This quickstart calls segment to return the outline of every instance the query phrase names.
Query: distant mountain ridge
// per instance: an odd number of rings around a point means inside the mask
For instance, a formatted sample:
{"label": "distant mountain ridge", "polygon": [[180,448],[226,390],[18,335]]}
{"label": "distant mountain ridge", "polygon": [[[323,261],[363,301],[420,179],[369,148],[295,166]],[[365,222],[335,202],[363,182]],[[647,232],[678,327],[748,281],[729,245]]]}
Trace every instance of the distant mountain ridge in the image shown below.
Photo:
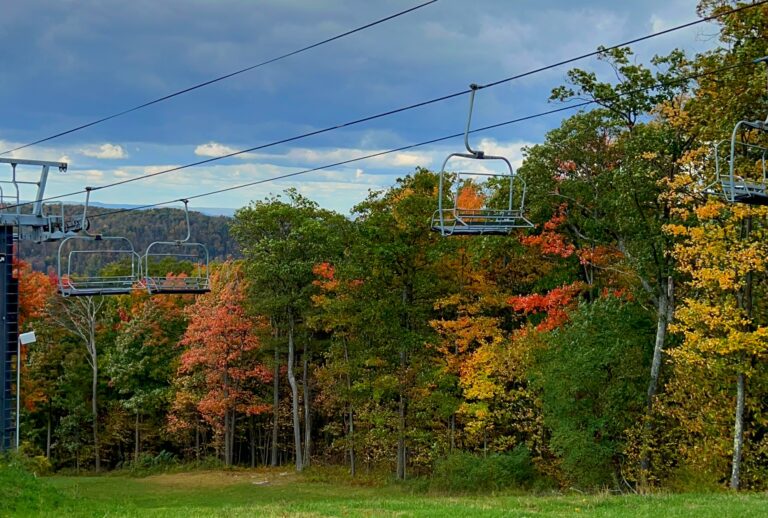
{"label": "distant mountain ridge", "polygon": [[[109,213],[120,209],[135,208],[135,205],[101,204],[94,203],[92,207],[89,205],[88,217],[91,233],[100,233],[106,236],[119,236],[129,239],[137,252],[141,254],[149,244],[155,241],[182,239],[186,234],[186,225],[183,210],[176,208],[155,208],[114,213]],[[207,215],[198,209],[190,210],[191,240],[206,245],[212,262],[231,258],[240,258],[240,252],[229,232],[229,226],[232,220],[231,216],[219,215]],[[33,269],[44,272],[56,268],[59,242],[37,244],[29,242],[22,242],[19,248],[20,258],[32,264]],[[66,204],[64,208],[66,219],[74,219],[82,215],[83,206]],[[208,210],[231,210],[229,209],[204,209]]]}
{"label": "distant mountain ridge", "polygon": [[[216,216],[233,217],[237,209],[231,208],[201,207],[191,207],[190,211],[198,212],[208,216]],[[143,206],[139,204],[112,204],[96,202],[90,202],[89,206],[114,209],[128,209],[149,210],[151,209],[139,209]],[[70,204],[74,206],[79,204]]]}

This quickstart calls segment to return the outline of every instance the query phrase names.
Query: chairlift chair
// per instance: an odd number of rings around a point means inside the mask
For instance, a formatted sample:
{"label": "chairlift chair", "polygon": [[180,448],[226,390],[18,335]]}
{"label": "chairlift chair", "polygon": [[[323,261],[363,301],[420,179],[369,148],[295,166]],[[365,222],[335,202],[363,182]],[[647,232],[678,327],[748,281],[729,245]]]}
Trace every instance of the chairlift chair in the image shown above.
{"label": "chairlift chair", "polygon": [[[705,188],[706,193],[721,195],[728,203],[738,203],[768,206],[768,173],[766,160],[768,156],[768,116],[764,121],[756,120],[740,120],[735,126],[731,135],[729,151],[726,158],[723,154],[721,147],[724,142],[720,142],[715,145],[714,152],[716,178],[714,183]],[[768,56],[753,61],[757,63],[763,62],[768,64]],[[714,187],[719,184],[719,190]]]}
{"label": "chairlift chair", "polygon": [[[141,277],[141,258],[134,248],[130,240],[124,237],[88,233],[87,209],[92,188],[86,187],[86,200],[80,225],[82,234],[69,236],[63,239],[59,245],[57,258],[58,290],[64,297],[75,296],[112,295],[128,294],[138,288]],[[103,272],[104,267],[117,264],[126,261],[125,272],[110,275]]]}
{"label": "chairlift chair", "polygon": [[[480,87],[474,84],[471,86],[469,112],[464,138],[467,153],[452,153],[443,162],[439,176],[438,208],[431,217],[431,230],[439,232],[444,236],[457,235],[505,235],[517,228],[530,228],[534,225],[524,216],[524,209],[526,186],[524,180],[515,174],[511,164],[506,157],[489,155],[480,150],[473,150],[468,142],[475,94]],[[460,207],[461,190],[471,184],[476,177],[497,178],[509,183],[509,196],[501,208],[491,207],[484,203],[481,208]],[[475,160],[495,161],[503,163],[503,172],[462,172],[452,175],[447,172],[448,163],[455,158]],[[445,194],[453,177],[454,193]]]}
{"label": "chairlift chair", "polygon": [[[201,243],[191,242],[191,229],[188,206],[188,200],[180,200],[184,205],[186,228],[186,235],[184,239],[171,241],[157,241],[150,244],[143,255],[142,260],[144,275],[142,282],[144,286],[150,294],[198,294],[210,292],[209,263],[209,255],[207,247]],[[163,259],[174,259],[178,261],[191,262],[193,270],[190,275],[171,277],[163,267]]]}

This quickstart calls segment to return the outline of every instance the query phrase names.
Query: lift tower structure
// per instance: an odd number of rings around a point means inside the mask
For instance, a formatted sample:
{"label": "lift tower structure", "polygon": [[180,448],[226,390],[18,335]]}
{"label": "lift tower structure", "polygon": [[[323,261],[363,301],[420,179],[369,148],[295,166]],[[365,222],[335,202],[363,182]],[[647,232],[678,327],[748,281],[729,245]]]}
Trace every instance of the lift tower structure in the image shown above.
{"label": "lift tower structure", "polygon": [[[60,172],[66,172],[68,163],[0,157],[0,319],[0,410],[0,452],[10,449],[17,433],[15,421],[17,351],[19,351],[19,281],[14,260],[17,242],[28,241],[38,243],[61,240],[82,230],[82,222],[78,220],[66,221],[62,202],[55,204],[56,212],[48,213],[51,206],[43,203],[45,190],[50,170],[55,168]],[[31,188],[35,189],[34,198],[30,201],[21,199],[21,192]],[[37,168],[39,174],[29,177],[30,168]],[[10,176],[3,174],[4,165],[10,166]]]}

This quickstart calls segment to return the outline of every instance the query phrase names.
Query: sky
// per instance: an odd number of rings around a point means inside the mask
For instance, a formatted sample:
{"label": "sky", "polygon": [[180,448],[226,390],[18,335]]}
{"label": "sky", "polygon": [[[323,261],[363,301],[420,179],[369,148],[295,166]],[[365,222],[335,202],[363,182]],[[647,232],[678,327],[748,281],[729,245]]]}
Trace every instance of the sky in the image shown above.
{"label": "sky", "polygon": [[[471,83],[487,83],[696,19],[696,0],[473,0],[439,0],[433,4],[367,30],[153,106],[4,157],[67,161],[67,173],[52,172],[45,195],[51,196],[118,181],[260,145],[463,90]],[[311,44],[416,5],[424,0],[68,0],[4,0],[0,26],[0,57],[5,66],[0,81],[0,151],[24,144]],[[468,96],[462,96],[421,108],[224,160],[94,192],[94,202],[139,205],[164,202],[320,166],[461,132],[466,121]],[[437,170],[448,153],[462,151],[463,141],[458,139],[192,201],[191,208],[212,207],[234,209],[292,187],[325,207],[346,213],[372,190],[384,189],[419,166]],[[548,101],[551,89],[566,82],[567,65],[478,92],[473,127],[489,125],[560,107]],[[523,148],[542,141],[547,131],[559,125],[566,112],[500,128],[472,137],[476,147],[506,156],[518,167],[523,157]],[[636,62],[647,64],[652,56],[680,48],[692,55],[717,45],[715,24],[701,24],[634,45]],[[594,58],[571,65],[596,72],[601,79],[612,80],[611,72]],[[0,163],[0,176],[7,180],[11,168]],[[66,201],[83,202],[83,194]],[[22,172],[34,177],[37,168]]]}

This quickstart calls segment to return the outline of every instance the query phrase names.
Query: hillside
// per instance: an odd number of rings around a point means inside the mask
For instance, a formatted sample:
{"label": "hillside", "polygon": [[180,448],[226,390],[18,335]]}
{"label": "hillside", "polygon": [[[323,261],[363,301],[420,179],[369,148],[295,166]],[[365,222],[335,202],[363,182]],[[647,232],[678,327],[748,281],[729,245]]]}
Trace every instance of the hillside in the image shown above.
{"label": "hillside", "polygon": [[[113,236],[122,236],[130,239],[139,254],[153,241],[181,239],[186,235],[184,212],[180,209],[166,208],[114,213],[114,209],[96,208],[89,208],[90,232]],[[239,257],[239,251],[229,233],[230,218],[223,216],[209,216],[196,212],[190,212],[191,240],[205,244],[208,249],[211,260],[222,260],[230,256]],[[59,243],[36,244],[26,242],[21,244],[20,253],[22,258],[31,264],[36,271],[45,271],[56,266],[56,259]],[[67,219],[79,217],[82,212],[82,205],[65,206],[65,215]]]}

